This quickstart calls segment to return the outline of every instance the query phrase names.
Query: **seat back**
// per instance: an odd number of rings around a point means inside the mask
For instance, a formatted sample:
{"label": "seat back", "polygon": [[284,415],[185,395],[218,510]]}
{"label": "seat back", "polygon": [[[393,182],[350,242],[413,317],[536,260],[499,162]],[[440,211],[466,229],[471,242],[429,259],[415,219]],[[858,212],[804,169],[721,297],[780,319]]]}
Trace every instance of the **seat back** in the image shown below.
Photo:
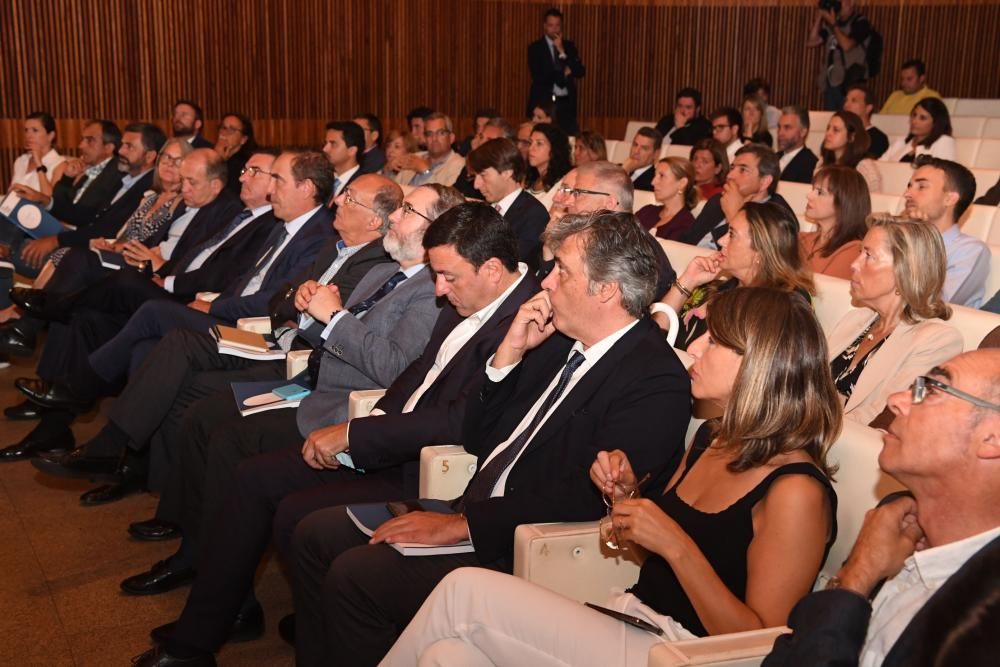
{"label": "seat back", "polygon": [[[959,331],[963,337],[964,351],[976,350],[984,337],[1000,324],[1000,315],[977,309],[952,305],[952,316],[947,322]],[[987,287],[987,297],[993,296],[1000,287],[1000,281],[996,276],[1000,271],[998,264],[998,252],[993,252],[993,270],[991,274],[992,285],[988,282]],[[992,286],[993,292],[988,291]]]}
{"label": "seat back", "polygon": [[972,205],[965,212],[959,222],[962,232],[985,242],[990,238],[997,207],[992,206]]}
{"label": "seat back", "polygon": [[986,241],[989,245],[1000,246],[1000,207],[994,206],[994,215],[989,234]]}
{"label": "seat back", "polygon": [[779,181],[777,191],[780,196],[788,203],[794,213],[798,215],[804,213],[807,204],[806,197],[809,192],[812,188],[812,184],[801,183],[786,181]]}
{"label": "seat back", "polygon": [[680,157],[686,159],[690,159],[691,146],[682,145],[666,144],[661,150],[660,158],[671,157]]}
{"label": "seat back", "polygon": [[681,275],[688,264],[695,256],[706,256],[712,254],[712,250],[707,249],[675,241],[667,240],[657,238],[669,260],[671,265],[678,275]]}
{"label": "seat back", "polygon": [[825,123],[821,130],[817,130],[814,126],[807,136],[805,144],[815,155],[820,156],[825,134]]}
{"label": "seat back", "polygon": [[624,138],[621,143],[625,143],[627,146],[631,146],[632,141],[639,130],[643,127],[655,127],[657,123],[654,121],[644,121],[630,120],[627,124]]}
{"label": "seat back", "polygon": [[645,206],[653,204],[656,204],[654,193],[650,191],[635,190],[633,196],[633,212],[636,212]]}
{"label": "seat back", "polygon": [[987,169],[1000,169],[1000,139],[982,139],[980,143],[979,149],[974,161],[966,162],[961,162],[971,167]]}
{"label": "seat back", "polygon": [[881,161],[877,164],[882,178],[882,192],[890,195],[901,196],[905,191],[913,172],[912,164],[901,162],[885,162]]}
{"label": "seat back", "polygon": [[899,195],[890,193],[871,193],[870,197],[871,201],[871,209],[873,213],[882,213],[887,212],[895,215],[902,209],[903,203],[902,199]]}
{"label": "seat back", "polygon": [[824,332],[829,334],[833,328],[853,307],[851,301],[849,281],[824,274],[814,274],[813,278],[816,288],[816,294],[813,299],[813,305],[816,316]]}
{"label": "seat back", "polygon": [[631,142],[620,141],[615,144],[613,152],[609,151],[607,160],[615,164],[622,164],[627,159],[628,159],[631,146]]}
{"label": "seat back", "polygon": [[562,179],[554,184],[552,188],[545,192],[534,196],[545,206],[546,210],[550,210],[554,199],[555,194],[562,185]]}
{"label": "seat back", "polygon": [[956,98],[954,110],[950,112],[952,116],[977,116],[1000,117],[1000,99],[978,98]]}
{"label": "seat back", "polygon": [[845,419],[841,433],[828,453],[828,462],[840,466],[833,483],[838,499],[837,519],[838,529],[837,536],[817,579],[817,589],[824,587],[846,559],[858,535],[866,512],[875,506],[886,494],[905,488],[898,481],[881,471],[878,464],[878,457],[882,447],[881,433]]}
{"label": "seat back", "polygon": [[905,135],[909,133],[909,114],[884,114],[878,113],[871,116],[871,124],[889,136],[894,135]]}
{"label": "seat back", "polygon": [[984,116],[955,116],[951,118],[952,130],[953,137],[981,138],[987,118]]}
{"label": "seat back", "polygon": [[982,197],[994,185],[1000,181],[1000,169],[988,169],[975,167],[969,170],[971,170],[976,180],[976,197]]}
{"label": "seat back", "polygon": [[1000,117],[993,117],[991,118],[987,118],[982,133],[982,138],[987,139],[1000,139]]}
{"label": "seat back", "polygon": [[955,160],[959,163],[968,167],[979,166],[993,168],[1000,165],[1000,157],[996,164],[985,164],[981,165],[977,164],[977,156],[980,150],[981,138],[958,137],[954,139],[955,143]]}
{"label": "seat back", "polygon": [[829,111],[809,110],[810,130],[811,133],[819,132],[821,133],[825,131],[829,122],[833,115],[834,111]]}

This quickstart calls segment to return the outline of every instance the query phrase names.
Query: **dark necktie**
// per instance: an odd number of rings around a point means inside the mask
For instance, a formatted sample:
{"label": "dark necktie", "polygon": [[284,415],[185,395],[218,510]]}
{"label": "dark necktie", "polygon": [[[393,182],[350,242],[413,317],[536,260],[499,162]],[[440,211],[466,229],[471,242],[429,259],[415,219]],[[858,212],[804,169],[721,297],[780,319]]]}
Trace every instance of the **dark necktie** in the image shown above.
{"label": "dark necktie", "polygon": [[280,224],[272,233],[266,250],[262,256],[258,259],[254,266],[239,283],[239,287],[233,291],[236,296],[240,296],[247,287],[259,274],[264,267],[267,267],[270,260],[279,247],[283,244],[288,235],[287,226],[284,224]]}
{"label": "dark necktie", "polygon": [[204,250],[225,241],[239,225],[253,215],[252,210],[246,209],[238,214],[224,229],[189,251],[177,265],[178,272],[184,272],[190,263],[194,261]]}
{"label": "dark necktie", "polygon": [[474,502],[488,499],[501,476],[517,458],[536,429],[566,388],[573,374],[585,360],[584,355],[575,350],[564,367],[557,383],[529,424],[508,446],[478,471],[468,485],[463,495],[456,504],[456,510],[460,513],[464,508],[466,502]]}
{"label": "dark necktie", "polygon": [[[357,316],[372,308],[376,303],[392,291],[407,278],[405,273],[398,271],[392,276],[374,293],[368,298],[348,308],[347,312],[352,315]],[[319,368],[325,351],[322,344],[311,351],[307,363],[307,370],[312,386],[315,387],[318,379]]]}

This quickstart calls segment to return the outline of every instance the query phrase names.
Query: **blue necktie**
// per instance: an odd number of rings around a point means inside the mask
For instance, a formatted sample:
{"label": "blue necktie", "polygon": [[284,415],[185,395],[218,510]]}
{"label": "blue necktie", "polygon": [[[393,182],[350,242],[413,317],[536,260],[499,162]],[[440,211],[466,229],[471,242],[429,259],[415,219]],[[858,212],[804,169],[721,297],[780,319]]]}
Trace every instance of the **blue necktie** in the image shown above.
{"label": "blue necktie", "polygon": [[464,509],[466,502],[474,502],[488,499],[497,483],[503,474],[517,458],[536,429],[566,388],[573,374],[585,360],[584,355],[575,350],[564,367],[557,383],[529,424],[508,446],[478,471],[468,485],[463,495],[456,503],[456,511],[460,512]]}

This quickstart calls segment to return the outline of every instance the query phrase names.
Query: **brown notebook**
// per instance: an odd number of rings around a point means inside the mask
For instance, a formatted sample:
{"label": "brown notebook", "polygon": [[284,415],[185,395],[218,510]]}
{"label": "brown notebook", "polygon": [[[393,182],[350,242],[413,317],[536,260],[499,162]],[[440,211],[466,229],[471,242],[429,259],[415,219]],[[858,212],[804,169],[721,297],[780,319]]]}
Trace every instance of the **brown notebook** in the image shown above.
{"label": "brown notebook", "polygon": [[262,334],[254,332],[246,331],[233,327],[222,325],[215,325],[212,329],[213,335],[218,342],[230,347],[255,352],[265,353],[271,351],[271,348]]}

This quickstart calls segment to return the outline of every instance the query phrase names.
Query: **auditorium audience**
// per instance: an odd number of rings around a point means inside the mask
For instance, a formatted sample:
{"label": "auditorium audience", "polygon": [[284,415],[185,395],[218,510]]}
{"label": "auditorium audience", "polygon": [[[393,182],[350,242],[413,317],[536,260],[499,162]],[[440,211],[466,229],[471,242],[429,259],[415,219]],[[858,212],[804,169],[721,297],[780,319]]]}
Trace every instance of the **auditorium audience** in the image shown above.
{"label": "auditorium audience", "polygon": [[397,176],[402,169],[408,156],[416,154],[418,150],[418,143],[412,134],[405,130],[392,130],[387,133],[385,149],[386,162],[379,174],[393,180],[397,180]]}
{"label": "auditorium audience", "polygon": [[641,127],[633,139],[628,157],[622,166],[633,182],[634,190],[653,191],[654,163],[659,156],[662,145],[662,137],[658,131],[649,127]]}
{"label": "auditorium audience", "polygon": [[806,196],[805,218],[816,225],[816,230],[799,232],[799,242],[803,257],[813,272],[850,280],[852,273],[851,267],[861,250],[861,242],[867,231],[867,218],[871,211],[870,195],[864,179],[856,170],[843,166],[835,165],[821,168],[813,178],[812,188]]}
{"label": "auditorium audience", "polygon": [[759,144],[749,144],[739,149],[727,174],[723,192],[708,200],[691,228],[683,239],[684,242],[712,249],[718,249],[718,239],[726,233],[728,219],[735,215],[745,202],[776,202],[792,213],[787,203],[777,192],[779,169],[779,158],[768,148]]}
{"label": "auditorium audience", "polygon": [[490,108],[481,108],[476,110],[473,120],[473,133],[465,138],[455,146],[455,150],[464,157],[467,157],[469,153],[480,145],[485,141],[481,135],[488,122],[502,119],[501,115],[496,109]]}
{"label": "auditorium audience", "polygon": [[424,142],[425,136],[425,121],[427,117],[433,113],[432,109],[426,106],[419,106],[410,110],[406,117],[408,127],[411,135],[417,139],[419,151],[424,151],[428,148]]}
{"label": "auditorium audience", "polygon": [[782,112],[780,109],[770,105],[771,86],[767,80],[758,77],[752,79],[745,84],[743,90],[743,96],[755,95],[760,99],[765,108],[765,115],[768,128],[776,129],[779,124]]}
{"label": "auditorium audience", "polygon": [[658,122],[656,128],[663,136],[664,143],[680,145],[693,145],[712,136],[713,132],[712,124],[701,113],[702,99],[701,92],[694,88],[686,87],[677,92],[673,114],[664,115]]}
{"label": "auditorium audience", "polygon": [[688,160],[678,157],[668,157],[658,161],[652,183],[656,204],[647,205],[636,212],[636,218],[640,224],[658,238],[679,241],[696,220],[690,211],[698,202],[698,193],[694,181],[694,168]]}
{"label": "auditorium audience", "polygon": [[370,112],[359,114],[352,121],[362,128],[364,139],[364,148],[357,157],[361,173],[378,173],[384,167],[386,160],[386,155],[382,148],[382,126],[378,117]]}
{"label": "auditorium audience", "polygon": [[855,114],[861,118],[870,140],[868,156],[874,159],[879,159],[889,147],[888,136],[881,130],[872,124],[871,118],[874,108],[874,98],[869,88],[862,84],[855,84],[848,87],[842,109]]}
{"label": "auditorium audience", "polygon": [[204,116],[202,108],[194,101],[187,99],[179,99],[174,103],[172,115],[172,137],[186,140],[194,148],[212,148],[212,144],[201,135],[204,124]]}
{"label": "auditorium audience", "polygon": [[607,160],[607,152],[605,138],[596,132],[588,130],[584,130],[576,136],[573,148],[573,162],[574,166],[580,166],[589,162],[599,161],[603,161]]}
{"label": "auditorium audience", "polygon": [[715,112],[710,118],[711,122],[712,137],[725,148],[730,164],[734,160],[736,153],[744,144],[742,140],[742,129],[743,119],[741,113],[732,107],[723,107]]}
{"label": "auditorium audience", "polygon": [[817,157],[809,148],[804,145],[810,130],[810,122],[808,110],[803,107],[795,106],[788,106],[781,110],[777,127],[779,165],[781,170],[780,175],[780,180],[803,183],[811,182],[817,161]]}
{"label": "auditorium audience", "polygon": [[722,192],[729,169],[729,161],[727,153],[722,145],[710,137],[697,141],[693,146],[689,157],[695,171],[695,179],[701,199],[706,200]]}
{"label": "auditorium audience", "polygon": [[250,119],[242,114],[232,113],[227,113],[222,116],[214,149],[226,161],[227,177],[227,189],[235,195],[239,196],[242,187],[240,176],[250,157],[257,149],[253,125]]}
{"label": "auditorium audience", "polygon": [[534,125],[531,121],[529,121],[519,124],[516,134],[516,142],[524,160],[527,162],[529,158],[528,151],[531,145],[531,135]]}
{"label": "auditorium audience", "polygon": [[1000,351],[982,350],[960,355],[939,364],[888,399],[895,419],[884,436],[878,465],[909,489],[907,494],[896,494],[868,513],[850,555],[827,590],[811,593],[795,606],[787,623],[794,632],[780,636],[763,667],[796,667],[800,665],[855,665],[893,667],[916,665],[986,667],[996,662],[998,590],[996,573],[1000,550],[1000,488],[994,443],[1000,436]]}
{"label": "auditorium audience", "polygon": [[[717,295],[739,287],[766,287],[799,294],[807,304],[815,292],[811,274],[801,256],[798,244],[798,221],[788,209],[774,202],[760,203],[747,201],[730,220],[727,231],[719,240],[720,251],[711,255],[694,257],[661,300],[679,315],[681,328],[675,347],[685,349],[706,331],[705,305],[711,306],[712,299]],[[667,321],[661,312],[653,317],[665,329]]]}
{"label": "auditorium audience", "polygon": [[555,121],[555,104],[550,101],[537,102],[533,105],[531,114],[529,120],[535,125],[544,123],[547,124],[553,124]]}
{"label": "auditorium audience", "polygon": [[895,141],[880,159],[891,162],[911,162],[921,155],[928,154],[944,160],[955,160],[956,151],[949,112],[944,103],[936,97],[928,97],[916,103],[910,113],[909,134]]}
{"label": "auditorium audience", "polygon": [[741,107],[742,123],[741,138],[744,143],[760,143],[770,148],[774,147],[773,137],[768,129],[767,120],[764,109],[764,104],[760,98],[755,95],[747,95],[743,100]]}
{"label": "auditorium audience", "polygon": [[821,152],[821,160],[816,166],[817,170],[825,166],[840,165],[856,169],[864,178],[870,192],[877,193],[882,192],[882,179],[876,161],[868,157],[870,150],[870,136],[865,130],[861,118],[851,112],[841,110],[833,113],[825,131]]}
{"label": "auditorium audience", "polygon": [[[503,118],[497,117],[488,119],[476,135],[472,143],[473,150],[492,140],[499,139],[506,139],[514,143],[514,133],[512,127]],[[474,186],[475,178],[471,171],[467,160],[461,172],[452,186],[468,199],[483,200],[485,195]],[[524,164],[526,169],[527,162],[522,158],[521,160]]]}
{"label": "auditorium audience", "polygon": [[550,190],[565,174],[571,167],[570,150],[567,135],[557,126],[543,123],[534,125],[530,135],[530,143],[527,160],[529,166],[525,180],[528,190],[533,194],[542,194]]}
{"label": "auditorium audience", "polygon": [[984,300],[985,284],[990,272],[991,255],[989,247],[980,240],[961,231],[959,223],[972,201],[976,188],[975,177],[967,168],[955,162],[928,156],[922,156],[914,163],[916,167],[904,195],[906,215],[923,220],[937,228],[943,238],[947,259],[947,269],[942,296],[945,302],[978,308]]}
{"label": "auditorium audience", "polygon": [[381,663],[389,667],[419,664],[646,665],[649,649],[659,643],[782,625],[794,604],[809,591],[836,535],[837,498],[830,480],[835,468],[825,458],[840,430],[842,417],[828,369],[822,361],[826,348],[822,332],[807,302],[781,291],[751,288],[720,295],[709,308],[709,332],[692,345],[691,395],[720,406],[723,416],[700,427],[681,465],[668,484],[641,486],[645,469],[622,450],[599,451],[590,469],[590,480],[607,499],[609,513],[602,536],[609,544],[634,548],[644,557],[636,584],[626,592],[611,593],[605,607],[642,619],[662,630],[662,635],[631,629],[619,621],[524,580],[483,569],[465,568],[449,574],[434,590]]}
{"label": "auditorium audience", "polygon": [[943,322],[951,317],[951,310],[941,298],[946,266],[945,248],[940,235],[933,227],[921,221],[887,215],[873,216],[861,250],[851,266],[851,301],[857,308],[846,314],[828,334],[832,374],[845,407],[845,418],[866,425],[882,412],[890,394],[905,389],[920,373],[962,352],[963,340],[959,331]]}
{"label": "auditorium audience", "polygon": [[899,82],[900,88],[892,92],[886,100],[881,110],[882,114],[907,114],[911,112],[915,104],[927,98],[935,98],[940,99],[940,94],[926,85],[926,65],[921,59],[910,59],[903,62],[900,68]]}

